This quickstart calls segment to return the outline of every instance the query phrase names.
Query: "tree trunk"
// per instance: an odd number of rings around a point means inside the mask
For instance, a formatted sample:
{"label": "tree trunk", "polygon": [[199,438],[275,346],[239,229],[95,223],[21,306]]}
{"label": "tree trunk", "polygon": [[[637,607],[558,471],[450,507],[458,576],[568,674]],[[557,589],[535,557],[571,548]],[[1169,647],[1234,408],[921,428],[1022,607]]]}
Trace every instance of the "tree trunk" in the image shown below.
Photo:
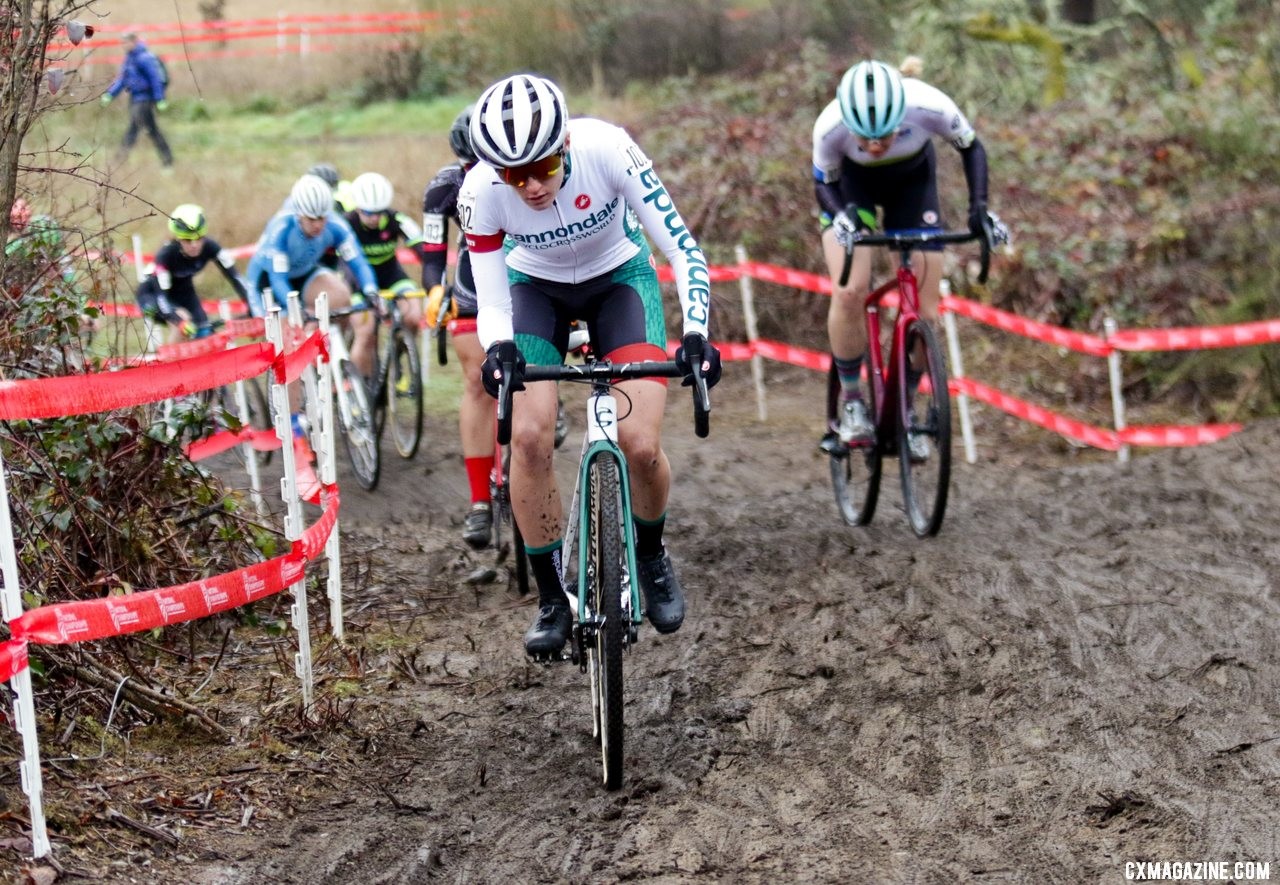
{"label": "tree trunk", "polygon": [[1096,23],[1096,11],[1095,0],[1063,0],[1061,10],[1063,19],[1074,24],[1088,25]]}

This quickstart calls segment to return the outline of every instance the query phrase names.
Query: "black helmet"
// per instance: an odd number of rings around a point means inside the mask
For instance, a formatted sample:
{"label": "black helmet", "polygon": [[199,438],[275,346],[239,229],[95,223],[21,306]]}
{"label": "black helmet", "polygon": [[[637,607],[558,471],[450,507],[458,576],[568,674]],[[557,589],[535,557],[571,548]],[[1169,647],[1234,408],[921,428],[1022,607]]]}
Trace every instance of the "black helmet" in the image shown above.
{"label": "black helmet", "polygon": [[340,178],[337,168],[332,163],[323,162],[312,165],[308,170],[306,174],[317,176],[323,180],[332,188],[337,188]]}
{"label": "black helmet", "polygon": [[449,135],[450,144],[455,156],[465,164],[474,164],[479,160],[472,147],[470,132],[470,124],[473,111],[475,106],[472,104],[465,107],[457,116],[452,124]]}

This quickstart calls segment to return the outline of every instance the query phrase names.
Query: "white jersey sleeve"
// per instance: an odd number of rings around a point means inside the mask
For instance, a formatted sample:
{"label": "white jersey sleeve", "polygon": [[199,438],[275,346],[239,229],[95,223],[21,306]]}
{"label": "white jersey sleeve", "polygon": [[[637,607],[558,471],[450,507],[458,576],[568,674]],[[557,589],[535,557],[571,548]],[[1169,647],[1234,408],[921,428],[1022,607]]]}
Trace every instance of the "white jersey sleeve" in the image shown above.
{"label": "white jersey sleeve", "polygon": [[634,211],[653,243],[666,257],[673,270],[682,315],[682,334],[697,333],[707,337],[710,301],[710,275],[704,255],[679,213],[648,158],[624,132],[625,141],[618,143],[626,166],[621,189],[626,202]]}

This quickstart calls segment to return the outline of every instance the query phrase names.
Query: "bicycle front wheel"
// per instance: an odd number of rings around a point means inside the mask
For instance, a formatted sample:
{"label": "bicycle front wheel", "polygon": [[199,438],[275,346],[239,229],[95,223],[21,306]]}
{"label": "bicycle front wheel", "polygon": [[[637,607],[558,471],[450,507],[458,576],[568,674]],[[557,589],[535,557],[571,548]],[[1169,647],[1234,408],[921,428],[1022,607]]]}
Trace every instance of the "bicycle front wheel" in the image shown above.
{"label": "bicycle front wheel", "polygon": [[944,358],[933,330],[927,321],[920,319],[912,324],[905,337],[907,361],[916,361],[916,369],[901,383],[900,467],[905,508],[913,530],[918,537],[935,536],[941,527],[948,498],[951,457],[951,421],[947,374]]}
{"label": "bicycle front wheel", "polygon": [[[852,526],[868,525],[871,521],[876,509],[880,484],[882,455],[877,443],[845,445],[833,441],[829,444],[823,444],[829,455],[830,474],[837,507],[845,523]],[[829,433],[835,434],[840,421],[840,385],[834,364],[830,368],[828,383],[827,409]],[[874,389],[869,389],[866,401],[870,413],[873,417],[876,413]]]}
{"label": "bicycle front wheel", "polygon": [[594,641],[588,645],[587,654],[593,694],[594,734],[601,747],[604,786],[611,791],[622,785],[624,727],[623,704],[623,638],[627,625],[623,623],[621,597],[623,590],[623,557],[625,553],[620,528],[619,466],[612,457],[599,457],[590,468],[588,496],[590,519],[587,579],[588,583],[586,623],[594,628]]}
{"label": "bicycle front wheel", "polygon": [[342,360],[337,363],[336,392],[339,418],[345,447],[352,470],[359,485],[366,490],[373,491],[378,483],[380,472],[380,457],[377,430],[366,384],[362,375],[349,360]]}
{"label": "bicycle front wheel", "polygon": [[418,352],[411,337],[402,329],[395,329],[392,334],[387,380],[387,410],[389,414],[392,440],[401,458],[410,459],[415,456],[421,440],[423,425],[423,393],[422,376]]}

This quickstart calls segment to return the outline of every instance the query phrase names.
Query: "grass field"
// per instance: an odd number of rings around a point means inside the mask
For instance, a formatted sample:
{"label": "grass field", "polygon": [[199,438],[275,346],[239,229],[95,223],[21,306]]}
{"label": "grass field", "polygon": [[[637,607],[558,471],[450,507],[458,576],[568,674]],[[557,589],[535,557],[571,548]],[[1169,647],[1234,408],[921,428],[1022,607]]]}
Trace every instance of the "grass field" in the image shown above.
{"label": "grass field", "polygon": [[[268,54],[220,60],[170,60],[169,108],[158,119],[175,157],[174,169],[166,171],[146,134],[125,159],[116,155],[128,121],[127,94],[104,108],[97,101],[116,75],[116,67],[78,50],[61,63],[74,74],[24,143],[29,171],[20,176],[19,187],[37,211],[51,212],[70,228],[82,231],[91,246],[108,245],[117,252],[130,253],[133,235],[141,236],[143,252],[151,253],[167,239],[166,215],[176,205],[192,201],[206,207],[212,236],[226,247],[253,244],[299,174],[315,162],[333,162],[347,179],[369,170],[385,173],[396,189],[395,207],[417,218],[423,189],[438,169],[453,159],[447,143],[447,130],[457,112],[478,93],[474,84],[459,84],[455,93],[432,100],[362,103],[355,87],[386,59],[385,38],[334,37],[350,50],[279,58]],[[112,24],[198,22],[201,18],[194,2],[154,3],[136,1],[115,3],[101,20]],[[276,4],[271,12],[303,14],[350,12],[350,5],[334,2]],[[574,95],[574,113],[600,113],[618,119],[619,105],[605,99]],[[263,18],[260,6],[229,0],[221,13],[225,19]],[[229,291],[217,274],[204,274],[198,282],[202,293],[215,298]],[[360,7],[360,12],[415,10],[420,4],[390,0]],[[115,285],[117,299],[129,301],[136,281],[128,265]],[[104,48],[100,59],[118,53]],[[105,230],[106,243],[93,239]],[[161,51],[172,59],[177,48]]]}

